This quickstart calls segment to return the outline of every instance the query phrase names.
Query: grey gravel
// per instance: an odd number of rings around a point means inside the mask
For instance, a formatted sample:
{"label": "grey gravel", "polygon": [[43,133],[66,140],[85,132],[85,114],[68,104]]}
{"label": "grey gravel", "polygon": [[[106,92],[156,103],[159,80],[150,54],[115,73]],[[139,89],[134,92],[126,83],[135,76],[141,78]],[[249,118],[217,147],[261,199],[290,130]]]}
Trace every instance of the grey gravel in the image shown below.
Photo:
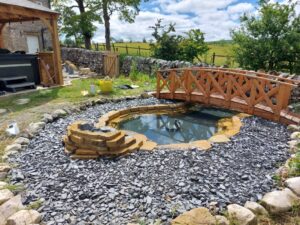
{"label": "grey gravel", "polygon": [[66,127],[75,120],[82,119],[92,122],[108,111],[139,105],[159,104],[161,101],[151,98],[117,102],[110,102],[92,107],[81,113],[73,114],[46,125],[39,135],[32,139],[27,149],[9,160],[20,165],[17,169],[11,169],[12,183],[23,183],[27,189],[23,201],[27,203],[43,198],[44,204],[39,210],[42,214],[44,222],[48,224],[83,224],[92,222],[96,224],[126,224],[137,218],[144,218],[149,222],[159,219],[168,223],[172,218],[185,211],[200,206],[209,207],[210,202],[216,202],[219,210],[225,209],[226,205],[233,203],[243,204],[247,201],[255,201],[260,199],[263,194],[275,188],[275,182],[271,179],[274,172],[289,156],[287,143],[289,134],[285,126],[255,117],[247,118],[243,120],[244,125],[240,133],[232,138],[231,142],[223,144],[214,144],[212,149],[206,152],[197,150],[185,151],[165,150],[159,149],[154,152],[138,152],[114,159],[104,158],[98,160],[80,161],[73,161],[64,153],[61,138],[66,132]]}

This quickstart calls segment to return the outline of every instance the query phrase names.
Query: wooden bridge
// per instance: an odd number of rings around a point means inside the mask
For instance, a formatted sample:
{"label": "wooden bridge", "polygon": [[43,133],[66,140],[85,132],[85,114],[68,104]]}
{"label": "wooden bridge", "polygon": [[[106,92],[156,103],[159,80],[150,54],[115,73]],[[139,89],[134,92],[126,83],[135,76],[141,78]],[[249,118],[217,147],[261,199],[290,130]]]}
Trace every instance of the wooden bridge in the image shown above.
{"label": "wooden bridge", "polygon": [[271,120],[287,124],[300,124],[300,115],[288,111],[288,106],[292,91],[292,89],[298,87],[300,82],[293,80],[268,74],[242,70],[215,68],[206,68],[199,67],[195,68],[190,68],[162,70],[157,72],[157,85],[156,98],[183,100],[189,102],[198,102],[210,106],[214,106],[233,110],[259,116]]}

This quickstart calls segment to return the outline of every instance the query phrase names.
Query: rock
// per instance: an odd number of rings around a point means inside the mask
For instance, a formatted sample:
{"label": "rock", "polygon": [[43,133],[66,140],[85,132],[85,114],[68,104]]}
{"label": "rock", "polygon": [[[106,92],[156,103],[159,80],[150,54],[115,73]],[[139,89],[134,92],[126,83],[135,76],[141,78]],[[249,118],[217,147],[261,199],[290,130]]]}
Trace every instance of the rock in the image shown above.
{"label": "rock", "polygon": [[18,211],[23,209],[24,207],[21,200],[21,196],[19,195],[18,195],[3,203],[0,207],[0,225],[6,225],[6,221],[10,216],[14,214]]}
{"label": "rock", "polygon": [[67,114],[67,112],[62,109],[58,109],[54,111],[52,115],[53,119],[61,118],[66,116]]}
{"label": "rock", "polygon": [[300,131],[300,126],[299,126],[292,124],[293,125],[288,125],[287,129],[293,132],[295,132]]}
{"label": "rock", "polygon": [[33,123],[29,124],[29,127],[27,129],[28,133],[33,136],[37,134],[38,132],[39,134],[39,131],[45,127],[45,123],[43,122],[36,122],[38,123]]}
{"label": "rock", "polygon": [[14,144],[27,145],[31,142],[30,141],[28,138],[22,137],[17,138],[14,142]]}
{"label": "rock", "polygon": [[0,190],[5,188],[8,184],[6,182],[0,181]]}
{"label": "rock", "polygon": [[202,224],[211,225],[215,225],[216,223],[216,218],[213,216],[211,214],[207,208],[199,207],[201,208],[196,208],[189,211],[183,213],[173,220],[172,219],[171,225],[197,225]]}
{"label": "rock", "polygon": [[8,152],[19,151],[23,148],[22,147],[20,144],[14,144],[6,146],[5,150],[3,151]]}
{"label": "rock", "polygon": [[152,97],[149,93],[145,92],[143,93],[139,96],[143,99],[144,99]]}
{"label": "rock", "polygon": [[259,204],[255,202],[247,201],[244,206],[246,208],[250,210],[256,215],[268,215],[268,213],[266,209],[262,206]]}
{"label": "rock", "polygon": [[242,225],[256,225],[257,223],[257,219],[254,213],[252,212],[248,209],[236,204],[232,204],[227,206],[229,218],[236,222],[237,224]]}
{"label": "rock", "polygon": [[291,149],[296,147],[300,142],[297,140],[293,140],[288,142],[289,146]]}
{"label": "rock", "polygon": [[300,139],[300,133],[298,130],[297,132],[293,132],[291,135],[291,139],[294,140]]}
{"label": "rock", "polygon": [[217,223],[215,224],[220,225],[229,225],[230,223],[227,218],[223,216],[218,215],[216,216],[215,216]]}
{"label": "rock", "polygon": [[2,116],[8,113],[8,111],[9,110],[5,109],[0,108],[0,116]]}
{"label": "rock", "polygon": [[0,172],[0,180],[3,180],[7,178],[7,172]]}
{"label": "rock", "polygon": [[46,113],[46,114],[43,115],[43,117],[42,121],[46,123],[51,123],[53,120],[53,116],[51,115]]}
{"label": "rock", "polygon": [[0,205],[5,202],[12,198],[14,196],[12,192],[10,190],[6,189],[2,189],[1,191],[0,189]]}
{"label": "rock", "polygon": [[6,153],[2,156],[2,160],[5,161],[11,156],[14,155],[18,154],[18,151],[7,151],[9,152],[4,152]]}
{"label": "rock", "polygon": [[225,135],[216,135],[212,136],[209,140],[210,142],[217,143],[229,142],[231,140]]}
{"label": "rock", "polygon": [[79,70],[79,74],[82,75],[87,75],[91,73],[91,69],[89,68],[80,68]]}
{"label": "rock", "polygon": [[300,197],[300,177],[293,177],[295,178],[290,178],[285,181],[285,185],[294,193]]}
{"label": "rock", "polygon": [[4,163],[0,163],[0,172],[9,172],[11,168],[8,164]]}
{"label": "rock", "polygon": [[40,213],[34,210],[21,210],[19,211],[8,218],[7,223],[7,225],[21,225],[32,224],[36,224],[40,223],[41,219],[41,217]]}
{"label": "rock", "polygon": [[24,105],[29,103],[30,101],[30,99],[26,98],[20,98],[22,99],[18,99],[14,102],[18,105]]}
{"label": "rock", "polygon": [[292,206],[299,200],[295,194],[290,190],[290,189],[286,188],[284,190],[280,191],[276,191],[270,192],[264,195],[261,201],[261,203],[268,211],[269,212],[273,214],[277,214],[286,212],[292,209]]}

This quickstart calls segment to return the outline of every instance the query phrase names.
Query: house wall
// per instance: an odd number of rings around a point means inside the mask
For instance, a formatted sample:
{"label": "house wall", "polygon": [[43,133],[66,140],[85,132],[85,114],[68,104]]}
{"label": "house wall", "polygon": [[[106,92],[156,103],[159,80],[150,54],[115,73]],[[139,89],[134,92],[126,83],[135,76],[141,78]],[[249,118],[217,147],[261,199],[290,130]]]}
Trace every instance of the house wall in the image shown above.
{"label": "house wall", "polygon": [[[34,22],[11,23],[6,25],[3,32],[4,42],[4,47],[12,52],[17,51],[23,51],[28,52],[27,39],[27,35],[37,36],[39,43],[39,50],[50,50],[52,47],[51,33],[47,30],[47,26],[40,21],[32,21]],[[43,4],[46,7],[50,7],[48,0],[30,0],[39,4]],[[42,32],[44,33],[42,36]],[[44,39],[44,44],[43,42]]]}

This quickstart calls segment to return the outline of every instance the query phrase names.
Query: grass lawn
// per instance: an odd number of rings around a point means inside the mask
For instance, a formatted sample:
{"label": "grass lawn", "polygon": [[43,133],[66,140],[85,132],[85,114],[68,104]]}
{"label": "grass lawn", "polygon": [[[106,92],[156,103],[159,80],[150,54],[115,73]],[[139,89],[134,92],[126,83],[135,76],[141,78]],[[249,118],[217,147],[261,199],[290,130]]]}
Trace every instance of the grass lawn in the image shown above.
{"label": "grass lawn", "polygon": [[[150,47],[149,43],[137,42],[128,42],[124,43],[112,43],[115,47],[115,51],[119,52],[121,54],[126,54],[126,45],[128,48],[128,55],[132,55],[136,56],[140,54],[138,49],[132,49],[140,47],[141,56],[143,56],[147,57],[151,56],[151,51],[149,50],[142,50],[145,49],[150,49]],[[203,61],[210,64],[212,63],[212,56],[214,52],[217,56],[218,55],[232,56],[233,54],[232,47],[233,49],[233,44],[229,43],[210,43],[212,44],[208,44],[208,45],[210,49],[206,55],[202,57],[201,56],[202,62]],[[232,60],[230,61],[225,57],[216,57],[215,63],[218,67],[219,66],[230,63],[229,64],[233,67],[238,67],[238,64]],[[99,44],[99,50],[103,50],[105,49],[102,43],[100,46]]]}
{"label": "grass lawn", "polygon": [[[100,79],[82,79],[74,80],[71,86],[52,88],[24,94],[7,97],[0,100],[0,107],[9,110],[9,113],[0,118],[0,156],[1,156],[6,145],[12,142],[14,139],[6,136],[5,130],[11,121],[16,121],[22,131],[31,123],[39,121],[42,117],[44,113],[50,113],[56,109],[67,107],[91,100],[106,97],[115,98],[113,97],[139,95],[145,91],[151,91],[155,89],[155,79],[145,75],[141,74],[138,80],[134,80],[127,77],[121,76],[113,81],[114,89],[112,93],[108,95],[104,95],[100,93],[94,96],[83,96],[80,91],[89,91],[91,84],[96,84],[96,91],[100,91],[98,84]],[[139,88],[128,90],[123,90],[116,87],[124,84],[134,84],[139,86]],[[30,99],[29,103],[24,105],[19,105],[15,102],[21,98],[26,98]]]}

